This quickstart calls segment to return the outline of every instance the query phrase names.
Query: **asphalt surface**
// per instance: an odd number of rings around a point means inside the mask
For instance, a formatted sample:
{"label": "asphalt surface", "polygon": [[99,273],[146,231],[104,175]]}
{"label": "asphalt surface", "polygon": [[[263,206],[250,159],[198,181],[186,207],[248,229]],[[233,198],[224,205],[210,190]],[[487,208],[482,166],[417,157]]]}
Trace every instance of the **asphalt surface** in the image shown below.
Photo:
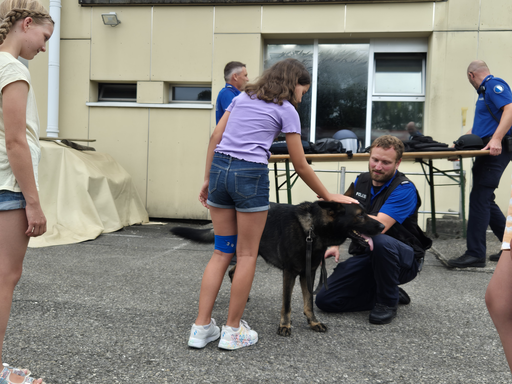
{"label": "asphalt surface", "polygon": [[[327,333],[317,333],[309,329],[303,313],[300,289],[296,286],[292,304],[293,335],[283,338],[276,334],[281,304],[281,273],[260,259],[244,318],[259,334],[259,342],[254,346],[235,351],[219,350],[215,341],[202,350],[189,349],[187,343],[190,327],[196,316],[201,276],[211,254],[212,246],[194,244],[172,236],[168,230],[175,225],[199,225],[168,223],[130,227],[85,243],[28,250],[22,278],[15,292],[12,313],[5,341],[3,360],[13,365],[31,369],[35,377],[43,377],[47,383],[304,383],[427,383],[432,384],[511,383],[512,379],[497,333],[485,307],[484,294],[495,264],[473,270],[448,270],[441,260],[460,255],[464,250],[464,240],[434,241],[434,252],[428,252],[423,271],[415,280],[403,286],[413,300],[408,306],[400,306],[397,318],[390,325],[371,325],[368,321],[369,312],[330,314],[317,310],[317,317],[329,327]],[[226,320],[230,284],[226,276],[212,315],[221,326]],[[496,240],[492,240],[490,250],[500,248]],[[327,266],[330,272],[335,264],[331,258]]]}

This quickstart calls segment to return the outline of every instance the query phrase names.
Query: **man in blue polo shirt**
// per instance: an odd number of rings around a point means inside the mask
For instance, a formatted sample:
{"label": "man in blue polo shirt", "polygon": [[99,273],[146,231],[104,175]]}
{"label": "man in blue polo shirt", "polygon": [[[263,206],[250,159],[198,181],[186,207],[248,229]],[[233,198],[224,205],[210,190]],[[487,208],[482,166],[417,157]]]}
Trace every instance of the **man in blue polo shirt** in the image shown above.
{"label": "man in blue polo shirt", "polygon": [[[492,76],[486,63],[478,60],[471,63],[468,68],[467,73],[469,81],[477,91],[478,95],[473,126],[469,132],[482,138],[485,145],[484,150],[490,150],[490,156],[480,156],[475,159],[472,171],[473,177],[473,185],[470,196],[467,235],[467,249],[462,256],[448,261],[448,266],[461,268],[470,267],[486,267],[486,232],[488,225],[497,238],[502,241],[506,223],[506,218],[495,202],[494,192],[506,167],[512,159],[512,149],[508,148],[511,133],[512,119],[512,93],[508,84],[504,80]],[[500,254],[490,256],[491,261],[498,261]]]}
{"label": "man in blue polo shirt", "polygon": [[[234,98],[239,95],[249,79],[245,64],[237,61],[232,61],[227,63],[224,69],[224,78],[226,82],[225,87],[219,92],[216,103],[216,123],[217,125],[228,107]],[[235,253],[230,264],[235,266],[237,258]]]}
{"label": "man in blue polo shirt", "polygon": [[[403,142],[394,136],[386,135],[375,140],[370,149],[369,172],[361,174],[357,179],[353,196],[363,205],[370,216],[382,223],[385,227],[381,234],[374,237],[367,248],[358,247],[353,241],[348,252],[354,255],[338,265],[327,280],[328,290],[322,288],[316,297],[316,306],[327,312],[346,312],[371,310],[369,321],[374,324],[388,324],[396,316],[398,304],[408,304],[411,300],[405,291],[397,286],[414,279],[421,268],[425,252],[431,245],[432,241],[425,236],[417,224],[417,214],[421,201],[414,185],[407,177],[398,171],[404,149]],[[330,247],[324,257],[334,256],[337,263],[339,259],[339,247]]]}
{"label": "man in blue polo shirt", "polygon": [[249,79],[247,74],[246,65],[237,61],[231,61],[224,67],[224,78],[226,82],[225,87],[219,92],[216,103],[216,123],[218,124],[226,109],[231,103],[234,97],[238,96]]}

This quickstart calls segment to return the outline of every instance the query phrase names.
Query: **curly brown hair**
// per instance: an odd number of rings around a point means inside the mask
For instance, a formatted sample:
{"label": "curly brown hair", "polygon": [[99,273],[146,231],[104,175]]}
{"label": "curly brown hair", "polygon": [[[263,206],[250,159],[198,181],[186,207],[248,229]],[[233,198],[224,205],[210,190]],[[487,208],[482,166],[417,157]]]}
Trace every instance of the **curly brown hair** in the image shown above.
{"label": "curly brown hair", "polygon": [[295,88],[298,84],[303,85],[307,85],[311,84],[311,77],[305,66],[299,61],[295,59],[289,58],[276,63],[269,68],[259,77],[255,83],[247,84],[244,91],[252,98],[257,97],[258,99],[277,104],[282,105],[284,100],[287,100],[297,108],[298,103],[294,95]]}
{"label": "curly brown hair", "polygon": [[14,24],[19,20],[24,19],[27,17],[31,17],[36,24],[42,24],[46,22],[55,23],[44,6],[36,0],[4,0],[0,5],[0,45],[4,42],[5,38]]}
{"label": "curly brown hair", "polygon": [[378,147],[385,149],[393,148],[397,154],[396,159],[397,163],[402,157],[404,150],[404,145],[401,140],[394,136],[388,135],[384,135],[374,140],[370,148],[370,154],[373,148]]}

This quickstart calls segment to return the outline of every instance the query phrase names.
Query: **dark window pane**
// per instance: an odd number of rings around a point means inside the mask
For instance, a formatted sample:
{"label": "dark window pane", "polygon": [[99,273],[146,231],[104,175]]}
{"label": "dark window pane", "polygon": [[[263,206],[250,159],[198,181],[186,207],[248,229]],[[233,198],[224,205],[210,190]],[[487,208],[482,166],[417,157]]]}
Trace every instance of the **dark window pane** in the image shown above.
{"label": "dark window pane", "polygon": [[319,44],[318,76],[316,128],[316,139],[333,137],[338,130],[347,129],[353,131],[363,143],[364,143],[366,124],[369,44]]}
{"label": "dark window pane", "polygon": [[211,101],[211,87],[194,87],[178,86],[173,87],[172,98],[173,101]]}
{"label": "dark window pane", "polygon": [[378,137],[389,134],[395,136],[404,141],[408,140],[409,134],[406,128],[407,123],[411,122],[415,122],[417,128],[421,131],[423,127],[424,102],[379,101],[372,103],[372,133],[371,142]]}
{"label": "dark window pane", "polygon": [[105,83],[100,83],[98,89],[99,87],[99,92],[98,101],[114,101],[135,102],[137,98],[137,84]]}
{"label": "dark window pane", "polygon": [[[302,62],[308,70],[310,74],[312,74],[313,52],[313,45],[293,44],[269,44],[267,47],[267,58],[264,64],[265,69],[269,68],[278,61],[288,58],[294,58]],[[310,141],[311,111],[311,90],[309,90],[303,97],[301,102],[298,107],[298,112],[300,117],[303,141],[304,140]]]}

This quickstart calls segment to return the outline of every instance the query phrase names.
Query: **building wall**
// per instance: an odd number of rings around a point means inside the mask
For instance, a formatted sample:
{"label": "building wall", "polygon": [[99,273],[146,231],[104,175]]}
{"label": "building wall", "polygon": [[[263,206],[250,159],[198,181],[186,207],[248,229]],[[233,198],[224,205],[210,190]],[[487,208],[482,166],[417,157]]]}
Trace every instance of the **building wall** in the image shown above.
{"label": "building wall", "polygon": [[[215,124],[215,97],[224,84],[222,70],[227,61],[236,60],[246,63],[250,79],[254,80],[262,71],[265,42],[271,39],[287,40],[305,38],[334,39],[424,38],[428,40],[427,73],[424,131],[439,142],[451,143],[472,127],[476,94],[467,80],[466,69],[471,60],[484,59],[496,76],[512,81],[511,57],[512,53],[512,6],[509,0],[451,0],[443,2],[364,4],[212,6],[128,6],[82,7],[72,0],[62,3],[60,99],[60,137],[94,139],[96,149],[110,154],[131,174],[151,217],[206,219],[208,213],[196,200],[203,177],[205,157],[209,136]],[[139,103],[165,104],[168,86],[174,84],[206,84],[212,86],[212,104],[209,109],[140,107],[133,108],[86,106],[87,102],[97,102],[97,83],[117,81],[139,83]],[[39,104],[42,133],[46,128],[48,55],[39,55],[30,65]],[[459,210],[458,188],[438,186],[437,210]],[[507,169],[497,194],[497,201],[505,211],[508,202],[510,169]],[[315,194],[298,181],[294,189],[294,202],[315,199]],[[314,164],[317,169],[337,169],[344,165],[350,170],[366,170],[367,163]],[[424,200],[423,209],[430,209],[428,188],[422,176],[412,176]],[[122,22],[117,28],[103,25],[100,14],[115,11]],[[339,190],[339,175],[332,173],[320,173],[330,190]],[[421,172],[419,164],[403,163],[400,169],[409,172]],[[454,165],[444,159],[434,162],[440,169],[451,169]],[[467,107],[466,123],[463,127],[462,112]],[[470,170],[471,160],[464,160],[464,168]],[[347,174],[347,183],[355,178],[355,174]]]}

